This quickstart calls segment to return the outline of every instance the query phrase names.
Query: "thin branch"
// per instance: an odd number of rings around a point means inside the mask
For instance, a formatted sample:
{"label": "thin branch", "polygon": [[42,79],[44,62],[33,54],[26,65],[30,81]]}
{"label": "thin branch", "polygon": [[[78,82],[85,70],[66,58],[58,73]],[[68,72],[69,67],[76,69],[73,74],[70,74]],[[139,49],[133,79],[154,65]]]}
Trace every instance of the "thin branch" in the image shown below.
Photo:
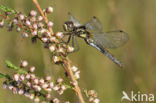
{"label": "thin branch", "polygon": [[[48,19],[44,14],[37,0],[32,0],[36,7],[39,11],[44,20],[47,25],[48,23]],[[51,33],[51,35],[54,35],[54,33],[52,29],[53,28],[48,27],[48,28]]]}
{"label": "thin branch", "polygon": [[[68,58],[63,55],[61,55],[63,59],[63,66],[65,70],[70,78],[72,83],[75,85],[73,85],[74,87],[74,89],[77,95],[78,96],[81,103],[85,103],[85,102],[82,95],[80,88],[78,85],[79,84],[75,84],[74,83],[78,81],[74,78],[74,75],[71,69],[70,61],[71,60],[67,59]],[[40,6],[37,0],[32,0],[35,5],[39,11],[42,17],[43,17],[46,24],[48,23],[48,19],[44,14],[41,8],[40,7]],[[48,27],[49,30],[53,37],[54,33],[52,29],[53,28],[50,28]]]}

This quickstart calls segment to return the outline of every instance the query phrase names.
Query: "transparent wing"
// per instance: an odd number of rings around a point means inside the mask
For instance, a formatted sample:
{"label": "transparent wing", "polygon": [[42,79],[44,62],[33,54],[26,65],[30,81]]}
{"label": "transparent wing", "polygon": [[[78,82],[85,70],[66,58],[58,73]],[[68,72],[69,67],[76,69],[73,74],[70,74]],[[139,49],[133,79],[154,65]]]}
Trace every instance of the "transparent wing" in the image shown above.
{"label": "transparent wing", "polygon": [[98,32],[102,31],[103,26],[102,25],[102,24],[98,18],[94,16],[90,21],[85,24],[86,28],[91,31],[98,31]]}
{"label": "transparent wing", "polygon": [[120,30],[116,31],[104,32],[95,32],[91,33],[93,34],[93,39],[96,44],[104,48],[111,48],[111,49],[119,47],[126,43],[129,39],[128,34]]}
{"label": "transparent wing", "polygon": [[72,16],[70,12],[68,13],[70,21],[72,21],[74,24],[74,26],[81,26],[80,22],[73,16]]}

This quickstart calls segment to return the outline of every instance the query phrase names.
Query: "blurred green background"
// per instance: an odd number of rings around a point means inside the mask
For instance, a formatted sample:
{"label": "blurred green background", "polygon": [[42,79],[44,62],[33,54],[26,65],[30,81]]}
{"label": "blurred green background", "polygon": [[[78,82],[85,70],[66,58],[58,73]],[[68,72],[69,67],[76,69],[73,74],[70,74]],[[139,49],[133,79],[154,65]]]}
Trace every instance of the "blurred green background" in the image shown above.
{"label": "blurred green background", "polygon": [[[124,69],[121,69],[101,53],[95,49],[85,44],[84,40],[79,40],[80,51],[72,54],[69,56],[73,64],[77,66],[81,70],[80,86],[81,88],[92,89],[96,90],[101,103],[121,103],[122,91],[126,91],[129,95],[132,90],[136,93],[139,91],[142,93],[151,93],[156,94],[156,0],[91,0],[38,0],[42,8],[46,8],[50,5],[54,7],[54,12],[48,18],[54,22],[54,31],[63,31],[62,26],[64,22],[69,19],[67,13],[70,12],[76,17],[83,23],[87,21],[93,16],[97,16],[101,21],[103,25],[103,31],[109,31],[119,29],[126,31],[129,35],[130,39],[128,43],[122,47],[114,50],[109,50],[124,63],[125,67]],[[55,79],[64,75],[64,71],[61,67],[50,63],[50,53],[44,49],[42,44],[39,42],[36,44],[32,44],[29,39],[22,39],[20,33],[14,32],[8,32],[7,29],[0,29],[0,72],[5,73],[11,72],[11,70],[7,69],[4,60],[8,59],[9,60],[18,65],[22,59],[28,60],[30,65],[35,65],[37,68],[36,72],[38,76],[42,77],[47,73],[51,75]],[[0,0],[0,4],[4,5],[19,11],[26,13],[35,8],[31,0]],[[8,90],[3,90],[1,85],[0,87],[0,103],[28,103],[33,102],[23,97],[25,96],[14,95]],[[63,96],[59,96],[63,100],[69,100],[73,103],[78,103],[77,99],[78,100],[73,91],[67,90]],[[123,103],[129,103],[129,101],[123,101]],[[2,84],[3,79],[1,79],[0,84]],[[58,95],[54,93],[53,95]]]}

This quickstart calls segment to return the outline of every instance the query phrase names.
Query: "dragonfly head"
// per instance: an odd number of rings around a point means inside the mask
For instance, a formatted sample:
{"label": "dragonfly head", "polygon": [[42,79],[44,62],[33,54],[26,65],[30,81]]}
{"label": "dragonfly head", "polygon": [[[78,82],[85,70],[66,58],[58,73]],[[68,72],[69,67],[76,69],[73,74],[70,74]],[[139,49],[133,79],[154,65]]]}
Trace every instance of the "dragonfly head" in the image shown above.
{"label": "dragonfly head", "polygon": [[74,25],[72,21],[68,21],[64,23],[63,27],[65,31],[73,31]]}

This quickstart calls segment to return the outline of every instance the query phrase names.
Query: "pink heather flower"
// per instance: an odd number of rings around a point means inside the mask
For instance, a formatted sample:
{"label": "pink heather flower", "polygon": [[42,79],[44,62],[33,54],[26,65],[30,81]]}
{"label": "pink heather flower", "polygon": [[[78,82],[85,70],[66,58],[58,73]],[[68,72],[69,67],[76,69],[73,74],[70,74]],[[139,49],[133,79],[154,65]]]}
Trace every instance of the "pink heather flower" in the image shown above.
{"label": "pink heather flower", "polygon": [[46,10],[46,13],[52,13],[53,12],[53,8],[49,6]]}
{"label": "pink heather flower", "polygon": [[53,56],[53,60],[55,64],[56,63],[60,61],[60,58],[57,56]]}
{"label": "pink heather flower", "polygon": [[24,32],[23,31],[22,36],[23,38],[27,38],[28,37],[28,33]]}
{"label": "pink heather flower", "polygon": [[28,87],[31,87],[32,83],[28,81],[27,83],[26,83]]}
{"label": "pink heather flower", "polygon": [[32,100],[34,99],[34,94],[32,94],[28,97]]}
{"label": "pink heather flower", "polygon": [[64,85],[60,85],[62,86],[60,87],[63,91],[67,89],[66,88]]}
{"label": "pink heather flower", "polygon": [[50,82],[49,85],[50,88],[53,88],[54,87],[54,83],[52,82]]}
{"label": "pink heather flower", "polygon": [[13,89],[13,85],[11,84],[7,87],[11,90]]}
{"label": "pink heather flower", "polygon": [[71,70],[74,72],[75,72],[79,69],[75,66],[72,66]]}
{"label": "pink heather flower", "polygon": [[63,81],[63,79],[62,78],[58,78],[57,81],[58,83],[62,83]]}
{"label": "pink heather flower", "polygon": [[63,36],[64,36],[62,32],[57,32],[56,35],[58,38],[63,38]]}
{"label": "pink heather flower", "polygon": [[4,21],[2,19],[0,22],[0,27],[3,27],[4,25]]}
{"label": "pink heather flower", "polygon": [[40,83],[38,82],[40,81],[36,78],[32,81],[36,84]]}
{"label": "pink heather flower", "polygon": [[51,76],[47,75],[46,78],[47,81],[50,81],[51,80]]}
{"label": "pink heather flower", "polygon": [[36,17],[31,17],[30,20],[32,22],[36,22]]}
{"label": "pink heather flower", "polygon": [[20,27],[16,27],[16,31],[18,32],[22,30],[21,29]]}
{"label": "pink heather flower", "polygon": [[43,85],[42,83],[42,88],[46,89],[48,86],[47,82],[46,84],[45,82]]}
{"label": "pink heather flower", "polygon": [[31,74],[31,78],[32,80],[36,78],[35,74]]}
{"label": "pink heather flower", "polygon": [[34,30],[32,33],[33,36],[37,36],[37,30]]}
{"label": "pink heather flower", "polygon": [[28,62],[25,60],[24,59],[21,63],[21,66],[24,67],[28,66]]}
{"label": "pink heather flower", "polygon": [[47,92],[51,92],[52,90],[52,89],[48,87],[49,88],[45,88],[45,89]]}
{"label": "pink heather flower", "polygon": [[24,94],[24,90],[23,89],[19,89],[18,94],[20,95]]}
{"label": "pink heather flower", "polygon": [[74,48],[70,46],[67,47],[67,52],[69,52],[69,53],[74,51]]}
{"label": "pink heather flower", "polygon": [[54,36],[53,35],[50,39],[51,42],[56,42],[56,37]]}
{"label": "pink heather flower", "polygon": [[46,37],[42,37],[41,39],[44,43],[48,42],[48,38]]}
{"label": "pink heather flower", "polygon": [[31,10],[30,13],[31,16],[35,17],[37,15],[37,11],[33,10]]}
{"label": "pink heather flower", "polygon": [[22,81],[26,80],[25,79],[25,76],[22,74],[21,74],[19,79]]}
{"label": "pink heather flower", "polygon": [[63,53],[64,53],[64,49],[63,48],[59,48],[58,51],[58,52]]}
{"label": "pink heather flower", "polygon": [[31,26],[35,29],[39,28],[37,27],[39,26],[35,23]]}
{"label": "pink heather flower", "polygon": [[5,81],[3,84],[3,89],[6,89],[7,87],[7,85]]}
{"label": "pink heather flower", "polygon": [[100,100],[96,98],[95,100],[94,98],[94,103],[99,103],[100,101]]}
{"label": "pink heather flower", "polygon": [[40,100],[39,97],[37,97],[34,99],[35,103],[39,103]]}
{"label": "pink heather flower", "polygon": [[19,20],[24,20],[25,18],[23,14],[19,14],[18,17]]}
{"label": "pink heather flower", "polygon": [[60,102],[58,98],[54,98],[53,101],[55,103],[59,103]]}
{"label": "pink heather flower", "polygon": [[51,94],[46,94],[46,98],[49,99],[51,99]]}
{"label": "pink heather flower", "polygon": [[53,22],[49,21],[47,25],[49,27],[51,27],[55,24]]}
{"label": "pink heather flower", "polygon": [[57,86],[56,84],[53,88],[53,90],[57,91],[58,90],[59,90],[58,84]]}
{"label": "pink heather flower", "polygon": [[32,25],[30,24],[32,23],[28,20],[26,20],[25,24],[28,26]]}
{"label": "pink heather flower", "polygon": [[38,16],[37,20],[40,21],[44,20],[43,19],[43,17],[42,16]]}
{"label": "pink heather flower", "polygon": [[19,74],[14,74],[13,77],[14,80],[17,81],[19,80]]}
{"label": "pink heather flower", "polygon": [[77,71],[75,74],[75,78],[78,79],[80,78],[80,71]]}
{"label": "pink heather flower", "polygon": [[31,66],[29,70],[30,72],[34,72],[35,71],[35,67],[33,66]]}
{"label": "pink heather flower", "polygon": [[49,48],[50,52],[54,52],[55,50],[55,46],[54,45],[50,45]]}
{"label": "pink heather flower", "polygon": [[39,28],[43,28],[44,24],[41,22],[39,22],[38,25]]}
{"label": "pink heather flower", "polygon": [[45,80],[44,82],[44,79],[40,79],[39,82],[40,84],[44,84]]}
{"label": "pink heather flower", "polygon": [[25,78],[28,79],[30,79],[31,75],[30,74],[26,74]]}

